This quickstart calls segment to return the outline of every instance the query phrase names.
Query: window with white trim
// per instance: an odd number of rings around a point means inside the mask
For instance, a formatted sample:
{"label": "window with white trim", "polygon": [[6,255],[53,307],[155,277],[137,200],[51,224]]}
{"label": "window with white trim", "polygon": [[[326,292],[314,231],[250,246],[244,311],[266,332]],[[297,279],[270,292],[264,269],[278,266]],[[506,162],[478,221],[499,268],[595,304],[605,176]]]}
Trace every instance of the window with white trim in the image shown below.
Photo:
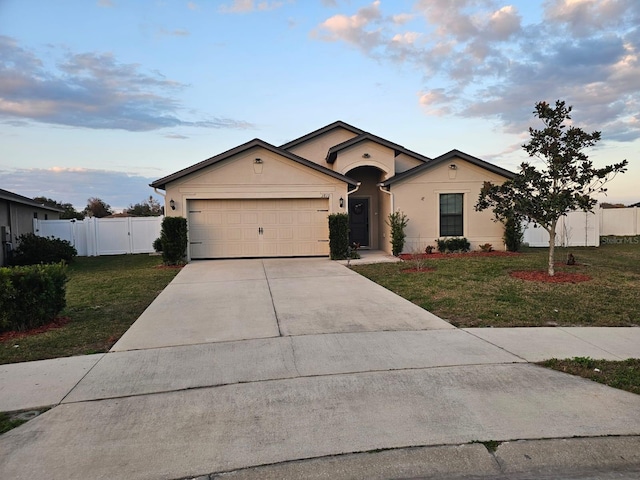
{"label": "window with white trim", "polygon": [[439,208],[440,216],[440,237],[463,236],[463,204],[464,194],[460,193],[448,193],[444,194],[440,194],[440,204]]}

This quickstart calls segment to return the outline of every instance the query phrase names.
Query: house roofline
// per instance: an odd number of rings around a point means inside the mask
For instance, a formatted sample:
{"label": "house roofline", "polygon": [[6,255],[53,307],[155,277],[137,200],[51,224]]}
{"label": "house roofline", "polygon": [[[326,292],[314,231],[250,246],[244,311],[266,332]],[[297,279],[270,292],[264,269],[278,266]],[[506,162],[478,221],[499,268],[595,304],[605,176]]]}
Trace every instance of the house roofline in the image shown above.
{"label": "house roofline", "polygon": [[459,158],[491,172],[509,179],[514,178],[516,174],[508,170],[502,168],[456,149],[450,151],[423,164],[394,176],[379,184],[385,187],[407,179],[422,172],[454,158]]}
{"label": "house roofline", "polygon": [[250,141],[181,170],[152,182],[149,186],[155,188],[166,190],[166,185],[170,183],[209,166],[213,165],[252,148],[259,147],[264,148],[273,153],[280,155],[297,163],[311,168],[319,172],[330,176],[351,185],[357,185],[356,181],[339,173],[317,164],[304,158],[282,149],[257,138]]}
{"label": "house roofline", "polygon": [[34,200],[24,196],[2,189],[0,189],[0,199],[42,209],[43,209],[60,213],[64,213],[64,210],[56,207],[52,207],[39,203]]}
{"label": "house roofline", "polygon": [[334,146],[329,149],[326,158],[327,163],[332,164],[335,162],[338,152],[344,149],[357,144],[365,140],[369,140],[394,150],[394,155],[397,156],[402,153],[407,155],[422,162],[428,162],[432,160],[430,158],[410,150],[400,145],[370,133],[365,132],[353,138]]}
{"label": "house roofline", "polygon": [[287,150],[301,144],[313,139],[314,138],[337,128],[342,128],[355,134],[360,135],[366,133],[366,132],[345,122],[339,120],[332,123],[305,135],[290,141],[280,146],[281,149]]}

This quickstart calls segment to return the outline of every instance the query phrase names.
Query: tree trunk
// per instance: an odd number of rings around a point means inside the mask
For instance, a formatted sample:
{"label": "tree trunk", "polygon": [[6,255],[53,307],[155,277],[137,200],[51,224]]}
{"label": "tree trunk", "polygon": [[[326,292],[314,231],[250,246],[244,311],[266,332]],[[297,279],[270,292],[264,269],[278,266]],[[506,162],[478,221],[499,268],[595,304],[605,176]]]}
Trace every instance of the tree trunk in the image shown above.
{"label": "tree trunk", "polygon": [[555,276],[554,264],[555,244],[556,227],[557,225],[557,220],[552,222],[548,231],[549,235],[549,244],[548,267],[548,276]]}

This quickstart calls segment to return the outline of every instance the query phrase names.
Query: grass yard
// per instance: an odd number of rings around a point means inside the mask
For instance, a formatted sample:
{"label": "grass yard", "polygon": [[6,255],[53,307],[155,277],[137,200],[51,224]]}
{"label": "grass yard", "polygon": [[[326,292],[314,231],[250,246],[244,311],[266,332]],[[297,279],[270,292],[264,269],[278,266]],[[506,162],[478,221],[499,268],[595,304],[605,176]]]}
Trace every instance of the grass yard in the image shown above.
{"label": "grass yard", "polygon": [[616,388],[628,391],[636,394],[640,394],[640,359],[629,359],[622,361],[595,360],[588,357],[575,357],[572,359],[566,359],[562,360],[554,359],[548,360],[540,363],[542,366],[556,370],[579,376]]}
{"label": "grass yard", "polygon": [[[528,281],[510,277],[509,272],[527,270],[546,270],[548,249],[527,249],[517,256],[489,257],[454,255],[440,259],[426,260],[423,266],[433,270],[417,272],[402,272],[414,266],[411,261],[396,263],[352,266],[354,270],[390,290],[459,327],[572,326],[631,326],[640,324],[640,245],[604,245],[600,247],[556,248],[557,272],[570,272],[591,276],[591,280],[579,283],[551,283]],[[575,256],[578,265],[571,266],[563,265],[569,252]]]}
{"label": "grass yard", "polygon": [[69,281],[67,285],[67,306],[60,316],[69,317],[69,322],[62,327],[27,337],[10,339],[0,342],[0,364],[37,360],[76,355],[105,352],[113,345],[180,270],[156,268],[162,263],[161,257],[145,255],[78,257],[69,267]]}

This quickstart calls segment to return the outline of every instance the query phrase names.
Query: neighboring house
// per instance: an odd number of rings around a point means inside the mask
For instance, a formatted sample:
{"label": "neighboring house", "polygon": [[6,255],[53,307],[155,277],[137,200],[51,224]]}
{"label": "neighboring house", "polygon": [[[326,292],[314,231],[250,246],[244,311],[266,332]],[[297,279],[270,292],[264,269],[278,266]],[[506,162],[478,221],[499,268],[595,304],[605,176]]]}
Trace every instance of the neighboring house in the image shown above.
{"label": "neighboring house", "polygon": [[5,265],[7,256],[9,251],[15,248],[18,237],[27,233],[34,233],[33,228],[33,219],[54,220],[59,219],[60,215],[64,210],[43,205],[31,199],[2,189],[0,189],[0,241],[1,245],[0,250],[0,265]]}
{"label": "neighboring house", "polygon": [[350,240],[366,248],[391,251],[387,218],[392,211],[403,211],[408,217],[406,252],[423,251],[426,245],[435,245],[435,238],[462,236],[469,238],[473,248],[488,242],[498,249],[503,249],[503,225],[493,221],[492,211],[476,212],[474,208],[484,181],[499,183],[513,177],[513,173],[457,150],[432,159],[342,122],[338,121],[278,147],[256,139],[153,182],[149,186],[166,191],[165,211],[168,216],[182,216],[188,219],[189,239],[189,258],[215,258],[329,255],[327,215],[334,213],[350,213]]}

